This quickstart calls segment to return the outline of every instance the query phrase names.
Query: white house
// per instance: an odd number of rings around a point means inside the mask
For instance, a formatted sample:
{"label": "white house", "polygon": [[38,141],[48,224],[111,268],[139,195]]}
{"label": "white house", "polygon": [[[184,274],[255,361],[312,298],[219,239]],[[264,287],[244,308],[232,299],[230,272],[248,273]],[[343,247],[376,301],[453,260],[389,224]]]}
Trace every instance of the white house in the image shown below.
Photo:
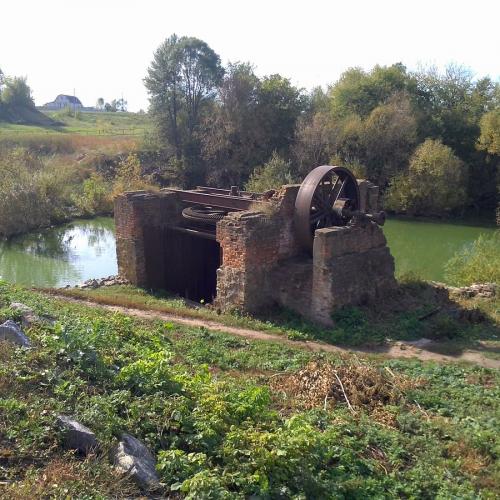
{"label": "white house", "polygon": [[83,109],[83,106],[81,102],[77,97],[68,95],[60,94],[56,98],[53,102],[51,102],[44,104],[43,108],[50,109],[62,109],[68,107],[72,109]]}

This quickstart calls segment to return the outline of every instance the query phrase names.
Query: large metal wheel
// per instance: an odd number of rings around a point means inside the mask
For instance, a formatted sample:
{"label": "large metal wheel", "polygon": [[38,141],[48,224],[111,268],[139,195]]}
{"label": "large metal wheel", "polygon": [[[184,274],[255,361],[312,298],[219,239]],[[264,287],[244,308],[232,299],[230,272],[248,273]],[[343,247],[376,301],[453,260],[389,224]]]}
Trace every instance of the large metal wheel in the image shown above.
{"label": "large metal wheel", "polygon": [[348,212],[359,210],[360,198],[358,184],[355,177],[348,169],[341,167],[324,165],[313,169],[306,177],[302,183],[296,198],[294,220],[296,233],[300,244],[307,251],[312,252],[315,229],[346,225],[351,219],[344,214]]}

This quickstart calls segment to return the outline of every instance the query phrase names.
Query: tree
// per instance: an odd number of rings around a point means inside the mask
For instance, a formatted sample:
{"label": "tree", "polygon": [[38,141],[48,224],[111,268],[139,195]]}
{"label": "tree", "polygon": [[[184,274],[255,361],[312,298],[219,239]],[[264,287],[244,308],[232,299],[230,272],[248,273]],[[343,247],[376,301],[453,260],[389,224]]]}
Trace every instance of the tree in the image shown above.
{"label": "tree", "polygon": [[366,174],[368,178],[384,188],[394,176],[405,171],[407,167],[409,158],[417,142],[417,122],[412,111],[410,102],[407,96],[403,94],[394,94],[386,104],[380,105],[374,109],[364,123],[363,138],[364,157],[361,159],[366,167]]}
{"label": "tree", "polygon": [[264,162],[269,157],[262,154],[261,146],[263,137],[257,114],[259,86],[260,82],[249,63],[229,63],[225,76],[218,90],[218,98],[207,113],[203,122],[203,129],[201,135],[203,157],[207,163],[208,175],[208,183],[220,186],[241,185],[246,181],[255,166]]}
{"label": "tree", "polygon": [[96,108],[99,110],[103,110],[104,108],[105,103],[103,98],[101,97],[100,96],[97,100],[96,104]]}
{"label": "tree", "polygon": [[123,99],[125,98],[121,98],[116,100],[115,101],[114,99],[112,104],[117,111],[123,112],[127,111],[127,106],[128,104],[126,100]]}
{"label": "tree", "polygon": [[428,139],[417,147],[410,161],[408,174],[396,176],[392,182],[386,197],[386,208],[398,211],[405,211],[410,214],[421,215],[442,215],[465,206],[467,202],[466,189],[466,182],[467,171],[463,162],[456,156],[451,148],[436,140]]}
{"label": "tree", "polygon": [[412,96],[416,90],[416,82],[413,76],[408,74],[404,65],[397,63],[390,66],[375,66],[370,72],[366,72],[360,68],[351,68],[344,72],[339,79],[329,90],[329,94],[331,101],[331,109],[334,116],[339,117],[345,117],[351,114],[356,114],[362,117],[366,117],[379,105],[387,101],[393,94],[405,92]]}
{"label": "tree", "polygon": [[145,80],[145,84],[150,96],[151,112],[157,123],[160,135],[173,146],[177,160],[180,160],[193,141],[195,132],[200,124],[200,116],[203,106],[215,96],[217,86],[220,82],[224,72],[221,66],[219,57],[206,43],[196,38],[188,37],[179,37],[173,33],[156,51]]}
{"label": "tree", "polygon": [[258,112],[259,125],[261,128],[264,136],[266,152],[266,157],[269,157],[275,150],[282,154],[288,154],[289,149],[293,142],[298,118],[305,109],[307,103],[302,90],[297,88],[292,85],[289,79],[285,78],[278,74],[274,74],[263,78],[259,87],[258,96]]}
{"label": "tree", "polygon": [[487,152],[492,155],[500,155],[500,107],[483,115],[480,121],[480,136],[478,142],[478,148]]}
{"label": "tree", "polygon": [[293,147],[294,156],[299,170],[303,178],[313,168],[320,165],[328,163],[330,159],[334,154],[334,145],[336,141],[337,130],[330,116],[325,113],[318,112],[310,119],[306,119],[300,120],[297,127],[295,143]]}
{"label": "tree", "polygon": [[496,208],[496,219],[497,225],[500,225],[500,137],[500,107],[483,115],[480,121],[480,127],[481,133],[477,144],[478,149],[486,151],[489,156],[483,168],[491,170],[490,177],[496,179],[496,192],[492,192],[492,199],[496,198],[497,203]]}
{"label": "tree", "polygon": [[110,103],[105,103],[104,108],[105,111],[110,112],[115,112],[117,111],[116,106],[116,100],[114,100]]}
{"label": "tree", "polygon": [[34,107],[34,102],[31,94],[31,90],[27,83],[26,77],[5,77],[5,85],[2,94],[2,102],[8,106],[19,106]]}

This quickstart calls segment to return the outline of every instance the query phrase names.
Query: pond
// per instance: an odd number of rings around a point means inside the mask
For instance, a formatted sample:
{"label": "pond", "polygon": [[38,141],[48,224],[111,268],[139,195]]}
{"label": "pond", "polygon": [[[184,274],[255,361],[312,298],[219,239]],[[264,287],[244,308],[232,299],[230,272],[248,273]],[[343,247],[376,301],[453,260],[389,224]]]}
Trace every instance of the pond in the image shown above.
{"label": "pond", "polygon": [[89,220],[80,219],[64,225],[35,232],[13,238],[6,242],[0,242],[0,276],[5,280],[29,286],[50,287],[62,287],[66,285],[74,285],[91,278],[103,277],[117,273],[114,227],[114,220],[109,217],[101,217]]}
{"label": "pond", "polygon": [[495,226],[489,225],[482,225],[478,221],[472,223],[431,221],[391,218],[385,223],[384,230],[391,252],[395,259],[397,276],[411,271],[424,279],[445,282],[444,266],[454,254],[470,244],[482,234],[489,235],[495,231]]}
{"label": "pond", "polygon": [[[29,286],[58,287],[77,284],[91,278],[99,278],[117,273],[113,218],[101,217],[90,220],[77,220],[65,225],[31,233],[13,239],[7,242],[0,242],[0,276],[9,281]],[[396,263],[396,272],[399,274],[411,271],[426,279],[444,281],[444,265],[457,251],[470,244],[481,234],[491,234],[496,228],[475,224],[435,222],[403,219],[389,219],[383,228]]]}

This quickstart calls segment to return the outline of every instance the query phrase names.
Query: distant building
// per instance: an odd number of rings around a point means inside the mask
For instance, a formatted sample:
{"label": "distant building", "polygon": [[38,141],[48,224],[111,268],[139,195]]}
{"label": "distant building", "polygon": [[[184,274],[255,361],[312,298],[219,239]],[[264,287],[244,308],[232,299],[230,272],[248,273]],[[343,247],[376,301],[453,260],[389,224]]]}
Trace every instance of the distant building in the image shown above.
{"label": "distant building", "polygon": [[83,109],[83,106],[81,102],[77,97],[68,95],[61,94],[56,97],[54,101],[44,104],[43,108],[48,109],[54,110],[61,109],[68,107],[72,109]]}

